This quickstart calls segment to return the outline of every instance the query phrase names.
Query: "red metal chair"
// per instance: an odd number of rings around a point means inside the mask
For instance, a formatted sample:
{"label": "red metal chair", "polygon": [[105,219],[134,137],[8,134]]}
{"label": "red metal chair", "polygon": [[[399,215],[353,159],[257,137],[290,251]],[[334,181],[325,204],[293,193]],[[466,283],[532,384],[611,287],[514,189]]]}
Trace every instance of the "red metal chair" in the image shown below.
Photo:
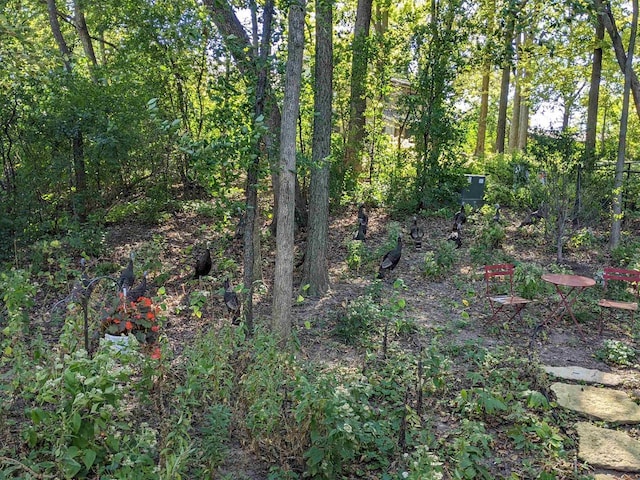
{"label": "red metal chair", "polygon": [[508,318],[507,322],[511,321],[516,315],[520,315],[525,306],[533,301],[516,295],[514,295],[513,287],[514,265],[510,264],[498,264],[494,265],[486,265],[484,268],[484,276],[486,287],[486,291],[485,295],[491,308],[492,312],[491,321],[495,321],[501,312],[507,313],[505,309],[511,309],[511,314]]}
{"label": "red metal chair", "polygon": [[[608,316],[614,317],[616,311],[629,312],[631,319],[631,326],[633,326],[634,315],[638,308],[638,303],[640,280],[640,271],[634,270],[610,267],[605,267],[604,272],[604,288],[603,297],[598,304],[600,307],[600,334],[603,331],[605,318],[605,310],[610,314]],[[623,286],[628,298],[622,299],[622,293],[615,295],[619,299],[612,299],[611,290],[611,282],[621,282],[618,284]],[[629,301],[632,297],[636,301]]]}

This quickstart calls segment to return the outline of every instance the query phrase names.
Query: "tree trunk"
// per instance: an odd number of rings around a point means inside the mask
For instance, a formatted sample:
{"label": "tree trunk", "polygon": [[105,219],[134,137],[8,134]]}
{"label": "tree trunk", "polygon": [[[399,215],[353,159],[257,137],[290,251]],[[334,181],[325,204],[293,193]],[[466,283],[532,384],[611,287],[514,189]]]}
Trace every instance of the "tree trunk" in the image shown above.
{"label": "tree trunk", "polygon": [[[74,213],[80,221],[85,222],[87,211],[85,206],[87,199],[86,166],[84,158],[83,139],[83,134],[80,125],[77,125],[72,136],[72,153],[75,182],[75,192],[73,195],[72,206]],[[68,74],[72,73],[71,53],[61,31],[57,16],[57,9],[55,0],[47,0],[47,9],[52,33],[60,51],[65,70]]]}
{"label": "tree trunk", "polygon": [[622,109],[620,124],[620,130],[614,187],[612,211],[613,215],[610,242],[610,249],[617,247],[620,241],[622,214],[623,180],[623,175],[625,160],[627,131],[628,127],[629,105],[632,74],[632,64],[637,31],[638,15],[638,0],[632,0],[633,12],[629,44],[626,62]]}
{"label": "tree trunk", "polygon": [[296,127],[299,111],[302,65],[304,46],[304,33],[305,3],[302,1],[290,3],[289,12],[288,55],[287,59],[280,142],[279,205],[277,216],[276,256],[274,278],[272,326],[281,343],[287,343],[291,336],[291,308],[293,288],[293,259],[295,218],[296,142]]}
{"label": "tree trunk", "polygon": [[529,101],[527,95],[521,96],[520,105],[519,125],[517,142],[516,146],[517,150],[521,152],[525,150],[527,142],[528,135],[529,117]]}
{"label": "tree trunk", "polygon": [[[248,168],[246,190],[246,224],[243,239],[244,244],[243,267],[244,272],[243,281],[247,292],[244,302],[244,315],[246,327],[250,335],[253,331],[253,304],[254,282],[262,277],[261,265],[258,193],[260,150],[257,145],[255,158]],[[273,0],[267,0],[263,13],[263,29],[259,55],[259,61],[256,85],[256,95],[254,109],[256,119],[262,116],[265,109],[265,102],[268,80],[268,55],[270,50],[273,13]],[[269,137],[268,133],[264,136]]]}
{"label": "tree trunk", "polygon": [[309,285],[309,294],[313,296],[321,296],[329,290],[327,251],[329,196],[329,183],[331,143],[333,80],[333,36],[332,1],[316,0],[316,44],[315,59],[314,118],[312,149],[313,166],[311,172],[309,215],[312,220],[309,226],[304,268],[304,282]]}
{"label": "tree trunk", "polygon": [[352,60],[350,106],[350,114],[348,128],[348,135],[345,154],[345,170],[351,169],[358,174],[362,169],[360,156],[362,151],[365,133],[366,85],[367,78],[368,56],[367,41],[369,34],[372,11],[372,0],[358,0],[352,48]]}
{"label": "tree trunk", "polygon": [[[625,52],[621,37],[619,35],[613,14],[608,3],[605,3],[601,0],[595,0],[595,5],[602,21],[610,37],[618,63],[622,73],[626,75],[627,56]],[[633,69],[631,69],[630,88],[633,95],[635,107],[639,118],[640,118],[640,83]]]}
{"label": "tree trunk", "polygon": [[511,153],[518,150],[517,143],[519,135],[521,107],[521,83],[519,77],[519,72],[514,75],[515,79],[515,89],[513,97],[512,119],[509,131],[508,151]]}
{"label": "tree trunk", "polygon": [[496,152],[499,153],[504,153],[505,148],[506,128],[507,111],[510,80],[510,65],[503,66],[501,81],[501,86],[499,102],[498,120],[497,127]]}
{"label": "tree trunk", "polygon": [[487,122],[489,99],[489,94],[491,63],[486,59],[483,65],[480,112],[479,117],[476,146],[474,155],[480,158],[485,156],[485,147],[487,127]]}
{"label": "tree trunk", "polygon": [[593,54],[588,106],[585,139],[585,146],[584,169],[588,172],[592,172],[595,162],[597,128],[599,93],[601,79],[603,51],[602,44],[604,37],[604,27],[601,16],[597,16],[596,36],[595,34],[596,45]]}
{"label": "tree trunk", "polygon": [[47,7],[49,20],[53,35],[61,54],[62,60],[67,73],[72,73],[71,53],[62,34],[57,16],[57,9],[55,0],[47,0]]}
{"label": "tree trunk", "polygon": [[[74,18],[75,26],[81,41],[86,56],[90,63],[91,67],[96,67],[97,65],[97,61],[91,38],[87,26],[85,17],[78,0],[73,0],[74,14]],[[96,79],[92,68],[91,69],[91,75],[93,80],[96,81]]]}

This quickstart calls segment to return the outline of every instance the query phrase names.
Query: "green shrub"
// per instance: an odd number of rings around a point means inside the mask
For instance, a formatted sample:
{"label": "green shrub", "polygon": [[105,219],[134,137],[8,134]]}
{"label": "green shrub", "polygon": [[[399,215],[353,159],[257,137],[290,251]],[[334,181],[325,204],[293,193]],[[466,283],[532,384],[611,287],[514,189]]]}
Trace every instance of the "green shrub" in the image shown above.
{"label": "green shrub", "polygon": [[451,271],[457,259],[457,251],[456,246],[453,242],[442,240],[436,246],[435,251],[427,252],[425,255],[423,267],[423,273],[429,278],[442,278],[448,275]]}
{"label": "green shrub", "polygon": [[370,294],[357,298],[350,302],[348,306],[338,314],[335,326],[332,333],[345,343],[350,344],[357,344],[361,342],[365,333],[366,333],[383,318],[383,310]]}
{"label": "green shrub", "polygon": [[543,273],[543,269],[540,265],[528,263],[520,263],[515,266],[514,275],[514,289],[518,295],[528,299],[533,299],[542,294],[547,289],[547,284],[542,281],[541,277]]}
{"label": "green shrub", "polygon": [[606,363],[611,365],[628,366],[632,365],[637,355],[636,349],[620,341],[608,339],[604,341],[602,347],[596,353],[596,357]]}

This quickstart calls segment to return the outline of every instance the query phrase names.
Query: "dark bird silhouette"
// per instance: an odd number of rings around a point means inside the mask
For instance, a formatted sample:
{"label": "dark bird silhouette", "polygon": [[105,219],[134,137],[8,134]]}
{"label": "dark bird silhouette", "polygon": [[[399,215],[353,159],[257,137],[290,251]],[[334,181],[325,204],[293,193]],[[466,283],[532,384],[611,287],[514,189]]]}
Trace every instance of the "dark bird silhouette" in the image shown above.
{"label": "dark bird silhouette", "polygon": [[420,249],[422,245],[422,240],[424,233],[417,223],[417,218],[415,215],[413,218],[413,224],[411,228],[410,235],[414,243],[416,249]]}
{"label": "dark bird silhouette", "polygon": [[236,292],[231,288],[229,279],[227,277],[224,282],[224,301],[230,314],[232,318],[232,323],[235,325],[239,323],[240,313],[240,306],[238,298]]}
{"label": "dark bird silhouette", "polygon": [[453,229],[452,230],[447,238],[448,241],[452,241],[456,244],[456,248],[461,248],[462,245],[461,230],[459,229],[454,225]]}
{"label": "dark bird silhouette", "polygon": [[462,230],[462,225],[466,224],[467,218],[465,209],[465,205],[466,204],[462,203],[460,209],[454,216],[454,229],[458,231]]}
{"label": "dark bird silhouette", "polygon": [[135,287],[128,290],[125,289],[126,300],[130,301],[137,301],[140,297],[144,297],[146,294],[148,289],[147,282],[147,274],[146,270],[143,274],[142,282]]}
{"label": "dark bird silhouette", "polygon": [[358,229],[356,233],[353,238],[354,240],[365,241],[366,239],[366,235],[367,227],[359,217],[359,222]]}
{"label": "dark bird silhouette", "polygon": [[120,290],[129,289],[132,287],[135,279],[134,270],[134,265],[135,253],[131,251],[128,263],[124,270],[121,273],[118,282],[118,286]]}
{"label": "dark bird silhouette", "polygon": [[363,231],[363,235],[367,236],[366,235],[368,226],[369,218],[364,207],[364,204],[360,204],[358,210],[358,217],[357,215],[358,220],[359,230],[361,227]]}
{"label": "dark bird silhouette", "polygon": [[194,279],[197,279],[203,276],[208,275],[211,270],[212,266],[212,262],[210,252],[210,242],[207,242],[205,250],[199,256],[196,261]]}
{"label": "dark bird silhouette", "polygon": [[492,220],[496,223],[501,224],[501,213],[500,215],[501,206],[498,204],[496,204],[495,207],[495,213],[492,218]]}
{"label": "dark bird silhouette", "polygon": [[377,278],[383,279],[387,271],[391,271],[395,269],[401,257],[402,245],[402,237],[398,235],[396,247],[385,254],[381,262]]}

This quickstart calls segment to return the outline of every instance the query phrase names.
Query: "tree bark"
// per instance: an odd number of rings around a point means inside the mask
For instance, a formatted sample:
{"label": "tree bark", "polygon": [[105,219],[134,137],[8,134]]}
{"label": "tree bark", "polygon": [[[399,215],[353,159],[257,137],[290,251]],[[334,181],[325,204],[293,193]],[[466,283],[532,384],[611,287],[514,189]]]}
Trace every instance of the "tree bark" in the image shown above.
{"label": "tree bark", "polygon": [[47,7],[49,20],[53,35],[61,54],[63,64],[67,73],[72,73],[71,53],[62,34],[57,16],[57,9],[55,0],[47,0]]}
{"label": "tree bark", "polygon": [[367,41],[369,34],[372,11],[372,0],[358,0],[352,48],[352,61],[350,103],[350,112],[347,141],[345,153],[345,170],[351,169],[356,173],[362,172],[361,157],[365,133],[366,87],[368,60],[368,54]]}
{"label": "tree bark", "polygon": [[311,171],[309,215],[312,220],[309,224],[308,236],[304,268],[304,282],[309,285],[309,294],[313,296],[321,296],[329,290],[329,281],[327,257],[327,251],[329,196],[329,183],[331,142],[333,81],[333,37],[332,0],[316,0],[316,35],[314,107],[315,114],[313,130],[312,149],[313,166]]}
{"label": "tree bark", "polygon": [[502,70],[501,86],[499,102],[499,106],[497,127],[496,150],[497,153],[504,153],[505,148],[506,128],[507,111],[510,80],[510,65],[505,65]]}
{"label": "tree bark", "polygon": [[595,38],[596,44],[593,54],[588,106],[585,139],[585,146],[584,169],[588,172],[592,171],[595,161],[598,108],[603,56],[602,42],[604,38],[604,27],[601,16],[598,14]]}
{"label": "tree bark", "polygon": [[625,162],[627,129],[628,125],[630,93],[632,80],[632,65],[637,31],[638,15],[638,0],[632,0],[633,12],[629,44],[626,62],[622,109],[620,124],[620,131],[614,184],[613,201],[612,211],[613,215],[610,240],[610,248],[612,249],[618,246],[620,240],[622,216],[623,180],[623,174]]}
{"label": "tree bark", "polygon": [[[73,165],[75,180],[75,193],[73,194],[72,205],[74,213],[81,222],[85,222],[87,213],[86,205],[87,197],[86,166],[84,158],[83,137],[81,126],[77,125],[74,130],[71,140]],[[49,20],[53,36],[59,48],[65,70],[68,74],[72,74],[73,69],[71,59],[71,53],[61,31],[57,16],[57,9],[55,0],[47,0],[47,7]]]}
{"label": "tree bark", "polygon": [[297,122],[299,107],[304,40],[305,0],[290,3],[289,12],[288,57],[287,59],[280,142],[279,205],[277,216],[276,258],[275,264],[272,327],[282,344],[288,342],[291,336],[291,308],[293,288],[293,261],[295,218],[296,140]]}
{"label": "tree bark", "polygon": [[519,135],[521,107],[521,80],[518,78],[519,72],[514,75],[516,84],[513,97],[512,118],[509,131],[508,152],[514,152],[518,150],[517,143]]}
{"label": "tree bark", "polygon": [[[261,265],[258,192],[260,152],[256,144],[255,158],[248,168],[246,190],[246,224],[243,239],[244,244],[243,267],[243,282],[247,292],[244,302],[244,317],[247,330],[250,335],[253,331],[253,304],[254,282],[262,277]],[[256,84],[256,95],[254,109],[256,119],[264,114],[265,106],[265,100],[268,82],[268,58],[271,42],[271,32],[273,16],[273,0],[267,0],[263,13],[263,29],[259,55],[259,61]]]}
{"label": "tree bark", "polygon": [[78,1],[79,0],[73,0],[74,14],[74,22],[83,47],[84,52],[90,63],[91,67],[91,75],[93,80],[96,81],[93,68],[97,66],[97,61],[91,37],[90,37],[84,13]]}
{"label": "tree bark", "polygon": [[479,158],[484,157],[485,153],[485,147],[487,127],[487,122],[489,99],[489,91],[490,81],[491,63],[487,60],[485,60],[483,66],[480,110],[477,134],[476,146],[474,155]]}
{"label": "tree bark", "polygon": [[[617,61],[623,74],[625,74],[627,62],[627,56],[612,13],[609,3],[605,3],[601,0],[595,0],[595,5],[605,27],[611,39]],[[630,89],[633,95],[634,102],[639,119],[640,117],[640,83],[634,70],[631,68]]]}

